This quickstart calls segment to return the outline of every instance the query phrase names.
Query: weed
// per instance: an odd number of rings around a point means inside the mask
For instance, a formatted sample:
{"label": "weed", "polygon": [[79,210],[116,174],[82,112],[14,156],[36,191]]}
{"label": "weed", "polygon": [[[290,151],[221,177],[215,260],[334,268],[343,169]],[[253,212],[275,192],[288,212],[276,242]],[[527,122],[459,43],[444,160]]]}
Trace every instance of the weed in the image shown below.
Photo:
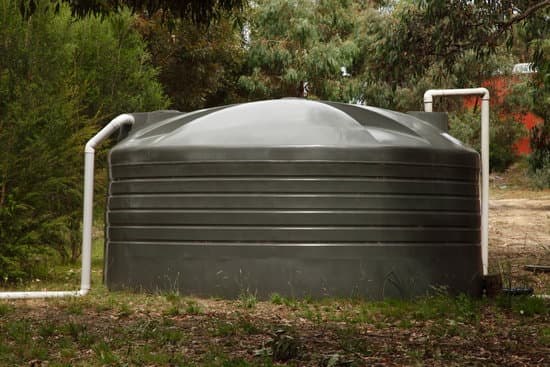
{"label": "weed", "polygon": [[6,316],[7,315],[12,312],[13,308],[10,304],[1,302],[3,303],[0,303],[0,317]]}
{"label": "weed", "polygon": [[337,328],[336,331],[341,348],[345,351],[351,353],[359,353],[365,355],[371,355],[372,353],[365,339],[361,337],[361,331],[355,326],[351,326],[349,327],[341,328]]}
{"label": "weed", "polygon": [[47,321],[45,323],[41,324],[38,331],[40,336],[44,338],[48,338],[54,335],[56,331],[56,326],[53,322]]}
{"label": "weed", "polygon": [[92,349],[101,363],[104,365],[110,365],[116,364],[120,363],[116,355],[112,352],[110,347],[107,343],[103,341],[93,346]]}
{"label": "weed", "polygon": [[198,302],[197,302],[194,300],[188,300],[186,303],[186,307],[185,311],[187,314],[194,315],[199,315],[202,313],[202,309]]}
{"label": "weed", "polygon": [[249,335],[260,334],[261,332],[260,328],[253,322],[245,318],[240,318],[239,321],[238,325],[241,330],[246,334]]}
{"label": "weed", "polygon": [[62,327],[62,328],[65,333],[73,338],[74,341],[78,341],[80,334],[85,332],[86,330],[86,326],[78,323],[73,322],[69,322]]}
{"label": "weed", "polygon": [[540,340],[543,345],[550,345],[550,328],[544,328],[539,332],[540,336]]}
{"label": "weed", "polygon": [[214,327],[212,330],[212,335],[214,336],[221,337],[225,337],[232,336],[237,334],[237,326],[229,322],[223,321],[218,319],[215,323]]}
{"label": "weed", "polygon": [[316,308],[312,308],[314,309],[307,307],[300,315],[300,316],[306,319],[310,320],[314,322],[319,323],[322,321],[322,317],[321,312]]}
{"label": "weed", "polygon": [[416,360],[420,360],[422,359],[424,355],[424,351],[422,350],[417,349],[413,349],[408,351],[407,350],[407,355],[411,358]]}
{"label": "weed", "polygon": [[530,317],[536,315],[541,315],[550,314],[550,307],[544,299],[536,297],[524,296],[520,296],[518,297],[514,297],[512,303],[512,310],[517,313],[523,316]]}
{"label": "weed", "polygon": [[257,300],[256,296],[248,292],[244,292],[246,293],[242,293],[239,297],[239,305],[243,308],[247,309],[251,309],[255,308],[257,304]]}
{"label": "weed", "polygon": [[84,303],[75,298],[70,300],[69,301],[67,305],[67,311],[69,314],[76,315],[83,315]]}
{"label": "weed", "polygon": [[282,305],[283,303],[283,298],[280,294],[276,293],[272,293],[270,297],[270,302],[273,304],[278,305]]}
{"label": "weed", "polygon": [[202,366],[209,367],[269,367],[274,366],[272,361],[264,356],[260,359],[254,362],[249,362],[243,358],[233,358],[229,357],[221,351],[211,350],[206,355],[205,360],[201,364]]}
{"label": "weed", "polygon": [[178,305],[172,305],[163,313],[165,316],[172,317],[177,316],[181,314],[180,309]]}
{"label": "weed", "polygon": [[31,325],[29,321],[25,320],[18,320],[7,323],[6,328],[8,336],[13,339],[16,343],[24,345],[30,341],[31,337]]}
{"label": "weed", "polygon": [[176,291],[170,291],[172,292],[167,292],[164,296],[167,301],[173,304],[179,304],[181,300],[181,295]]}
{"label": "weed", "polygon": [[184,340],[184,335],[183,331],[179,329],[174,327],[169,327],[171,328],[167,328],[161,329],[157,338],[158,339],[160,343],[158,344],[162,345],[167,344],[173,345],[177,345]]}
{"label": "weed", "polygon": [[132,313],[132,311],[128,303],[124,302],[125,303],[120,304],[117,315],[118,317],[123,318],[130,316]]}

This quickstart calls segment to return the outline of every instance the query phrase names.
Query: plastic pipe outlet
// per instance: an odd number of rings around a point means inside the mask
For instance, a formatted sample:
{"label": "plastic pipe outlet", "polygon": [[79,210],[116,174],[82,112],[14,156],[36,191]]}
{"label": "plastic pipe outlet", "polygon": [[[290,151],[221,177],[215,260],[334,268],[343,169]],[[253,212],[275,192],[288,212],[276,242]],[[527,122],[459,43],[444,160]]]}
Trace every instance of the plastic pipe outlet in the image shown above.
{"label": "plastic pipe outlet", "polygon": [[432,112],[433,102],[433,96],[447,96],[470,95],[482,95],[481,114],[481,249],[482,255],[483,275],[488,275],[488,232],[489,188],[489,106],[490,96],[489,91],[485,88],[468,88],[464,89],[436,89],[426,91],[424,95],[424,107],[426,112]]}
{"label": "plastic pipe outlet", "polygon": [[84,296],[89,292],[91,285],[91,261],[92,239],[93,205],[94,177],[94,166],[95,148],[103,141],[124,125],[131,124],[135,122],[133,115],[123,114],[114,119],[101,130],[91,139],[87,143],[85,147],[84,184],[82,250],[81,286],[79,291],[32,291],[0,292],[0,299],[18,299],[63,297],[74,296]]}

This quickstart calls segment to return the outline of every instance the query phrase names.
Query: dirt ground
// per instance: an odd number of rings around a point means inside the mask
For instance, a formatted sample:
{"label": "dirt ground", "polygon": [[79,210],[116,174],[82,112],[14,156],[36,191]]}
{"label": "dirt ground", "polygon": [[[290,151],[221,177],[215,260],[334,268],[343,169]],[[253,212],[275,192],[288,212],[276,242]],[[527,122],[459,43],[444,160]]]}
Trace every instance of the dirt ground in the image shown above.
{"label": "dirt ground", "polygon": [[[489,207],[489,266],[490,272],[501,274],[505,281],[510,278],[512,287],[530,286],[534,288],[537,293],[550,293],[550,273],[538,274],[523,270],[523,265],[543,265],[550,266],[550,190],[532,191],[510,188],[506,183],[498,182],[492,186]],[[510,285],[504,283],[505,287]]]}

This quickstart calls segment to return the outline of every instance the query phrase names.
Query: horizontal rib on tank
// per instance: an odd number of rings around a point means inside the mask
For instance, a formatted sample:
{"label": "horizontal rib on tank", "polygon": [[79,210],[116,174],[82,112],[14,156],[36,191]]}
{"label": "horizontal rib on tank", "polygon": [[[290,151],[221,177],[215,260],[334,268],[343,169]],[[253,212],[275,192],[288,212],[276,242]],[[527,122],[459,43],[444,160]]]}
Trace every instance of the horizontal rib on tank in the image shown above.
{"label": "horizontal rib on tank", "polygon": [[[138,178],[127,178],[113,164],[113,172],[119,177],[111,183],[108,218],[110,223],[109,237],[112,242],[169,242],[173,241],[246,242],[290,242],[295,243],[364,242],[411,243],[479,243],[479,219],[478,184],[463,177],[477,177],[474,168],[458,167],[418,166],[406,171],[384,170],[394,164],[374,164],[367,162],[308,162],[302,165],[294,162],[195,162],[172,163],[184,177],[142,177],[152,173],[141,168],[132,170]],[[455,180],[449,179],[449,172],[441,173],[446,168],[454,173]],[[325,176],[332,172],[339,176]],[[380,177],[385,173],[394,177]],[[412,178],[402,177],[408,173]],[[208,176],[197,176],[209,172]],[[260,169],[262,176],[256,176]]]}

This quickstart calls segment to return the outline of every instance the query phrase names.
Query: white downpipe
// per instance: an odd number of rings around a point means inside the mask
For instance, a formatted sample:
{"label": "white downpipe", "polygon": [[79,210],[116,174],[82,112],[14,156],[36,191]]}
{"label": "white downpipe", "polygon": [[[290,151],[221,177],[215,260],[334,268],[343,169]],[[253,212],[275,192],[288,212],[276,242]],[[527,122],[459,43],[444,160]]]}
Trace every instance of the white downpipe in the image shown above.
{"label": "white downpipe", "polygon": [[83,226],[82,241],[82,255],[81,284],[80,290],[76,291],[30,291],[0,292],[0,299],[16,299],[47,298],[75,296],[84,296],[89,292],[91,285],[91,261],[92,239],[93,205],[94,177],[94,164],[95,148],[103,141],[124,125],[134,123],[134,117],[127,114],[122,114],[115,118],[86,143],[85,150],[84,175]]}
{"label": "white downpipe", "polygon": [[481,112],[481,246],[483,270],[483,275],[488,275],[488,222],[489,200],[489,104],[490,96],[489,91],[485,88],[469,88],[465,89],[451,89],[429,90],[424,93],[424,106],[426,112],[432,112],[433,102],[433,96],[482,95]]}

